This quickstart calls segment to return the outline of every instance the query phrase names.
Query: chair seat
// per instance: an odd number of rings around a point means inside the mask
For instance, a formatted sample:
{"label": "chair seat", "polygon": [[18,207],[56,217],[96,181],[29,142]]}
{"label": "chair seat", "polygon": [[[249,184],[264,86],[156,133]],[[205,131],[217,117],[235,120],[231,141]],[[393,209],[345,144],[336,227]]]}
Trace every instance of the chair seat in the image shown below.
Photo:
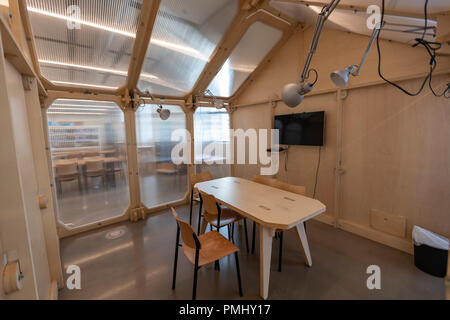
{"label": "chair seat", "polygon": [[[199,266],[203,266],[213,262],[236,252],[240,250],[222,235],[216,231],[212,231],[205,234],[198,236],[201,246],[199,254]],[[195,265],[195,259],[196,249],[188,247],[187,245],[183,244],[183,251],[185,255],[190,262]]]}
{"label": "chair seat", "polygon": [[[228,208],[224,207],[221,206],[220,224],[221,228],[222,226],[226,226],[233,223],[243,219],[243,217],[234,211]],[[217,227],[218,217],[217,215],[212,215],[205,213],[204,216],[206,221],[211,224],[215,227]]]}
{"label": "chair seat", "polygon": [[102,176],[104,175],[104,171],[95,171],[91,172],[85,172],[85,175],[88,177],[97,177]]}
{"label": "chair seat", "polygon": [[57,175],[56,180],[61,181],[70,181],[75,180],[79,178],[79,175],[78,174],[74,174],[72,175],[64,175],[58,176]]}

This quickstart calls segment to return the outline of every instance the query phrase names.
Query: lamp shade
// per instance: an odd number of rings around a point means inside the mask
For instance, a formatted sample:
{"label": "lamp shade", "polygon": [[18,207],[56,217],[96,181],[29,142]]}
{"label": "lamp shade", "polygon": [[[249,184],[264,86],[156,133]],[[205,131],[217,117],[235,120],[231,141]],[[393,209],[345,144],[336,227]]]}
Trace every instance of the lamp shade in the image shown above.
{"label": "lamp shade", "polygon": [[332,81],[336,86],[341,87],[345,87],[347,84],[349,79],[349,75],[350,73],[348,69],[344,69],[346,70],[338,70],[331,73],[330,77]]}
{"label": "lamp shade", "polygon": [[162,121],[163,120],[168,120],[171,114],[170,110],[162,108],[161,106],[157,111]]}
{"label": "lamp shade", "polygon": [[282,92],[282,99],[287,106],[293,108],[297,106],[303,101],[305,95],[301,95],[300,92],[302,88],[300,84],[296,83],[292,83],[284,86]]}

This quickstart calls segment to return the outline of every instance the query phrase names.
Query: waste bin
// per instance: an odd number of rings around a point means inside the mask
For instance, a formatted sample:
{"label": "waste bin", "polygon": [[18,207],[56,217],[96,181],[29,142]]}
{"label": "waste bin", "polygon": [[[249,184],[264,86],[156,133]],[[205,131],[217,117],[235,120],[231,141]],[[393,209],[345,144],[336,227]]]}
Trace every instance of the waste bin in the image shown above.
{"label": "waste bin", "polygon": [[427,273],[437,277],[445,277],[447,270],[447,264],[449,248],[449,239],[417,226],[414,226],[412,236],[414,243],[414,262],[416,267]]}

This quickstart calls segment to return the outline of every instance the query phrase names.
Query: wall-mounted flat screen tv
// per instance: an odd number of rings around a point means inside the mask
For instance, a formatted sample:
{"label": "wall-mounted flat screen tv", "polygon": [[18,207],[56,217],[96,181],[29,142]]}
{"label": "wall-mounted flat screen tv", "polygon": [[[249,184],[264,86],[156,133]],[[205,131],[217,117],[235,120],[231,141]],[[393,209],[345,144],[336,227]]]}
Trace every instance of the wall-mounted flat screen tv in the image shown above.
{"label": "wall-mounted flat screen tv", "polygon": [[294,145],[317,146],[324,146],[324,126],[325,114],[324,110],[319,112],[315,112],[294,114],[276,116],[274,123],[275,123],[274,128],[279,130],[280,145]]}

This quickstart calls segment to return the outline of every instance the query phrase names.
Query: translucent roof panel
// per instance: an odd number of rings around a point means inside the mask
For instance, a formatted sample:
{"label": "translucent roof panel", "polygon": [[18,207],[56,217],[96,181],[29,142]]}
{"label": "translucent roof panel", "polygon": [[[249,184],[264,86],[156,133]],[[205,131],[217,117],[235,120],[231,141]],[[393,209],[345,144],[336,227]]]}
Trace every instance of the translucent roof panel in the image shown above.
{"label": "translucent roof panel", "polygon": [[77,1],[55,0],[27,0],[27,5],[36,45],[36,50],[42,75],[56,85],[71,86],[78,86],[90,88],[113,89],[125,84],[131,55],[136,35],[142,0],[81,0]]}
{"label": "translucent roof panel", "polygon": [[169,96],[183,96],[191,91],[196,82],[218,44],[223,37],[238,12],[238,0],[162,0],[156,20],[153,28],[151,40],[148,48],[138,86],[141,91],[148,91],[154,94]]}
{"label": "translucent roof panel", "polygon": [[231,97],[257,67],[264,58],[270,51],[281,39],[283,35],[283,31],[270,26],[261,22],[256,22],[251,25],[242,38],[211,83],[208,88],[215,96],[222,97]]}

